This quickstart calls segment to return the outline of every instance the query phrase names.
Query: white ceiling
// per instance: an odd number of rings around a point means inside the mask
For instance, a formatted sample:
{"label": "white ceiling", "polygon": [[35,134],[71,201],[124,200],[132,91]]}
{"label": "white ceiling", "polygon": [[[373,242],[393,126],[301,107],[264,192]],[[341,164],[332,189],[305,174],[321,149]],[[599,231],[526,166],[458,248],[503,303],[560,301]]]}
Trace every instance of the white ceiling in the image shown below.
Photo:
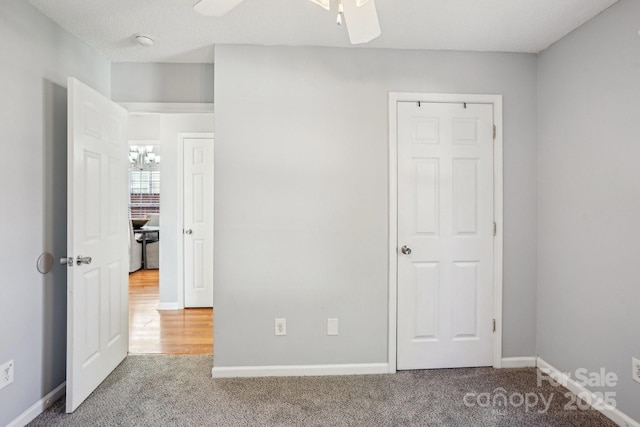
{"label": "white ceiling", "polygon": [[[307,0],[247,0],[222,18],[203,17],[191,9],[198,0],[28,0],[38,9],[111,60],[118,62],[213,62],[213,45],[218,44],[241,44],[350,47],[345,28],[335,25],[335,12],[328,12]],[[538,53],[617,1],[609,0],[375,0],[382,29],[382,36],[361,47],[407,49],[430,49]],[[133,40],[134,34],[144,34],[156,39],[152,48],[139,47]]]}

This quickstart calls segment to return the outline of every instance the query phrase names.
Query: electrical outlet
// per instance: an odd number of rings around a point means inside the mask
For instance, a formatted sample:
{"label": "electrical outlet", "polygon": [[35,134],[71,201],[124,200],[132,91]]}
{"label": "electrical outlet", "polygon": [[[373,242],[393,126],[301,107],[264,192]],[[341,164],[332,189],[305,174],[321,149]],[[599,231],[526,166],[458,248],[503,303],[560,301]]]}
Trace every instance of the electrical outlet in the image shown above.
{"label": "electrical outlet", "polygon": [[632,358],[632,379],[640,383],[640,359],[633,357]]}
{"label": "electrical outlet", "polygon": [[327,335],[332,336],[337,336],[338,334],[338,319],[336,318],[328,318],[327,321]]}
{"label": "electrical outlet", "polygon": [[286,335],[286,319],[284,318],[276,318],[275,321],[275,335],[278,336],[282,336]]}
{"label": "electrical outlet", "polygon": [[0,366],[0,389],[12,383],[14,379],[14,361],[12,360]]}

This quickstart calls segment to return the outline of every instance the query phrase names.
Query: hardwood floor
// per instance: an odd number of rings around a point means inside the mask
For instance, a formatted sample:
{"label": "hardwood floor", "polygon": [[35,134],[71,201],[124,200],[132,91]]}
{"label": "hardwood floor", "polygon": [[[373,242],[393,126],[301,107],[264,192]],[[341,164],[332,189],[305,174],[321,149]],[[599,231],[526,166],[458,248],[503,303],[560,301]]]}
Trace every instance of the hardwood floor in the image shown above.
{"label": "hardwood floor", "polygon": [[129,275],[129,321],[130,325],[129,344],[129,353],[146,354],[152,353],[175,354],[213,354],[213,308],[201,308],[164,311],[158,311],[157,307],[159,295],[159,270],[141,270]]}

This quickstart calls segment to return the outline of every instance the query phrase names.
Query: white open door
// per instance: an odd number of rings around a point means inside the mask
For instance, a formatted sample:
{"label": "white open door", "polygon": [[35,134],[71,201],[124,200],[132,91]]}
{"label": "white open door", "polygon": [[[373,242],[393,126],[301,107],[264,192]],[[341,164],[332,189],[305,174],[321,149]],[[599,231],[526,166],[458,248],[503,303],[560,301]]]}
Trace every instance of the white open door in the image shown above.
{"label": "white open door", "polygon": [[205,307],[213,307],[213,223],[214,145],[213,137],[185,137],[183,148],[183,209],[184,231],[183,239],[184,249],[184,304],[186,308]]}
{"label": "white open door", "polygon": [[73,412],[128,354],[128,318],[127,171],[126,110],[79,81],[69,77],[68,86],[68,246],[67,321],[67,357],[66,412]]}

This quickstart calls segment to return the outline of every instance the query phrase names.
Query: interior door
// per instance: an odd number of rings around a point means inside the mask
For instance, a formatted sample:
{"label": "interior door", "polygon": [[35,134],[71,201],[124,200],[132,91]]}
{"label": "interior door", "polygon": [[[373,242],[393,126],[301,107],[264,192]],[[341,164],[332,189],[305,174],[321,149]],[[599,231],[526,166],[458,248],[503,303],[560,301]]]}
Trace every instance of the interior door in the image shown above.
{"label": "interior door", "polygon": [[70,77],[68,84],[68,240],[67,327],[67,358],[66,411],[73,412],[128,354],[128,285],[127,172],[126,111],[86,85]]}
{"label": "interior door", "polygon": [[480,366],[490,366],[493,362],[493,250],[494,227],[493,204],[493,106],[489,104],[462,104],[399,102],[398,107],[398,306],[397,333],[397,369],[423,369]]}
{"label": "interior door", "polygon": [[184,228],[184,294],[185,308],[213,307],[213,169],[214,163],[213,138],[184,138],[183,167],[184,176],[183,181],[184,204],[183,208]]}

